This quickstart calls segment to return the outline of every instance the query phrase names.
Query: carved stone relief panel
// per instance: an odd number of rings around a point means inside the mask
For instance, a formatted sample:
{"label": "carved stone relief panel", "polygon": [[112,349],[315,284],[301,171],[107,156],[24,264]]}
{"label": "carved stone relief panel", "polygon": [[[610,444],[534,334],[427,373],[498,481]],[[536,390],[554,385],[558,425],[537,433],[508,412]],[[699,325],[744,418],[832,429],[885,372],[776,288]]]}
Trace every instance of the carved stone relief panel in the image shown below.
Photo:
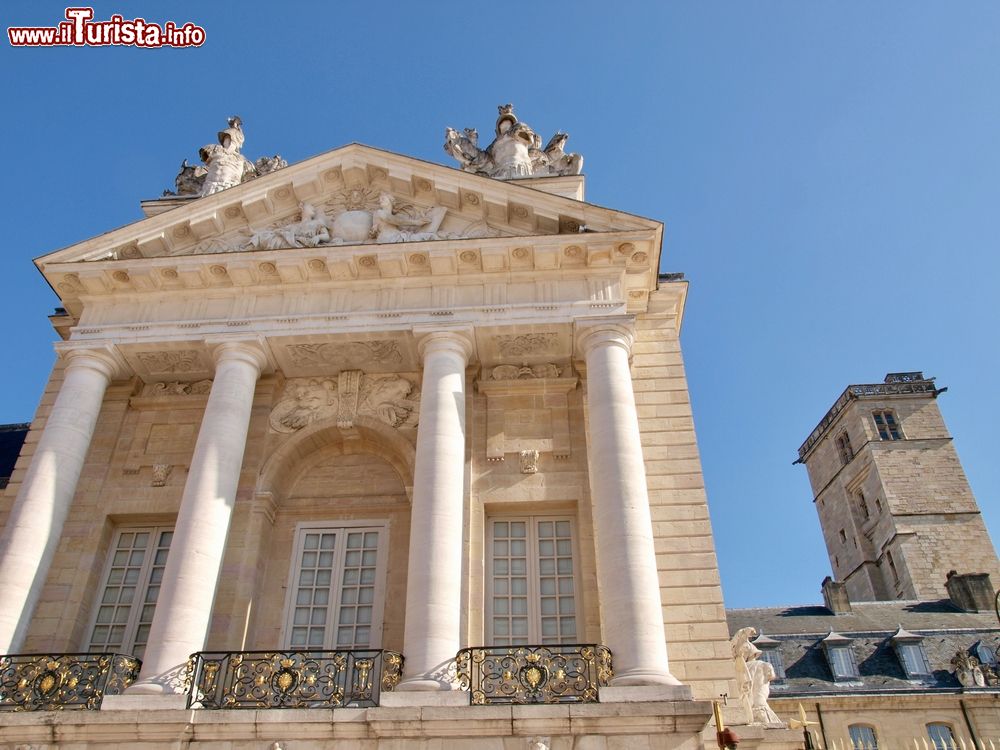
{"label": "carved stone relief panel", "polygon": [[340,428],[351,428],[358,415],[376,418],[394,428],[412,428],[417,426],[419,417],[419,392],[412,380],[395,374],[374,375],[355,370],[344,370],[335,378],[297,378],[287,381],[282,397],[273,408],[269,420],[271,430],[283,433],[294,432],[312,423],[327,419],[335,419]]}
{"label": "carved stone relief panel", "polygon": [[396,341],[388,340],[376,340],[372,341],[353,341],[342,343],[319,343],[291,344],[286,347],[289,359],[295,366],[326,365],[336,365],[347,368],[355,368],[373,365],[394,365],[402,362],[403,356]]}
{"label": "carved stone relief panel", "polygon": [[[564,368],[552,363],[529,366],[498,365],[491,370],[488,376],[478,382],[478,390],[487,397],[487,434],[486,457],[488,461],[503,461],[506,453],[520,453],[523,472],[525,455],[540,452],[552,453],[556,458],[569,457],[571,449],[568,414],[568,395],[577,385],[577,377],[560,377]],[[524,473],[534,473],[537,469],[537,456],[531,464],[535,469]]]}

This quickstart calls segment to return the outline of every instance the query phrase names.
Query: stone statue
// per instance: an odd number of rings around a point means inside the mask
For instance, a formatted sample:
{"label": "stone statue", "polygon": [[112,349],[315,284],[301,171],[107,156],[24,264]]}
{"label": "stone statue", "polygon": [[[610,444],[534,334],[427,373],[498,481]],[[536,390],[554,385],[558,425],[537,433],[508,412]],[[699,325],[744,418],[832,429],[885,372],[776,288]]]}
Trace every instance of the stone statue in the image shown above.
{"label": "stone statue", "polygon": [[261,157],[252,163],[240,153],[245,139],[240,116],[228,117],[228,127],[218,133],[218,143],[205,145],[199,151],[199,155],[205,166],[188,164],[185,158],[175,179],[175,191],[164,191],[164,196],[197,197],[211,194],[278,170],[287,166],[287,162],[279,155]]}
{"label": "stone statue", "polygon": [[423,216],[413,217],[396,211],[393,197],[387,193],[381,193],[379,200],[379,208],[373,212],[371,235],[380,243],[388,243],[439,239],[439,228],[447,209],[439,207],[428,210]]}
{"label": "stone statue", "polygon": [[780,720],[767,703],[770,689],[770,682],[775,679],[775,672],[772,665],[759,659],[761,652],[750,640],[758,635],[756,629],[751,626],[737,630],[731,641],[736,676],[737,698],[749,724],[762,724],[768,726],[784,726]]}
{"label": "stone statue", "polygon": [[950,662],[955,669],[955,676],[963,687],[985,687],[987,684],[985,675],[979,659],[963,651],[958,651]]}
{"label": "stone statue", "polygon": [[309,202],[300,202],[300,221],[273,228],[265,228],[254,232],[247,244],[248,249],[274,250],[284,248],[315,247],[331,243],[331,224],[325,214]]}
{"label": "stone statue", "polygon": [[758,659],[753,659],[747,664],[751,681],[751,695],[752,723],[756,724],[784,726],[782,722],[768,704],[770,689],[770,682],[774,680],[776,676],[773,666],[768,662]]}
{"label": "stone statue", "polygon": [[463,135],[451,128],[446,128],[444,150],[458,161],[463,170],[499,179],[512,179],[541,176],[581,174],[583,162],[582,155],[565,153],[564,147],[569,135],[561,132],[556,133],[545,148],[541,148],[541,137],[527,124],[518,120],[511,104],[498,106],[499,112],[495,128],[496,139],[484,150],[478,147],[478,133],[473,129],[465,129]]}
{"label": "stone statue", "polygon": [[199,195],[207,174],[207,169],[200,165],[191,165],[184,159],[179,172],[175,179],[175,183],[176,195],[180,196],[193,195]]}
{"label": "stone statue", "polygon": [[228,127],[218,133],[218,144],[210,144],[202,147],[199,151],[199,156],[206,165],[207,173],[200,195],[206,196],[240,184],[244,179],[244,175],[253,171],[253,166],[240,152],[245,139],[242,129],[242,122],[239,116],[228,117]]}

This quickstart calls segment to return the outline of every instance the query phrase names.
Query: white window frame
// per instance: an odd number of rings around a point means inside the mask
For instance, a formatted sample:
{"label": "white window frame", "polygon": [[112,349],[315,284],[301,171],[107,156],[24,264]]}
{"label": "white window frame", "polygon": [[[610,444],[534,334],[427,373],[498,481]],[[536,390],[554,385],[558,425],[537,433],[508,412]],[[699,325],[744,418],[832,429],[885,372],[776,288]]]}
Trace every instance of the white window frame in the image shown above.
{"label": "white window frame", "polygon": [[339,553],[331,587],[324,644],[320,646],[295,647],[296,651],[312,652],[338,650],[336,639],[341,588],[343,580],[343,549],[339,540],[352,530],[375,530],[380,534],[376,557],[376,570],[375,587],[369,643],[367,647],[350,647],[351,650],[375,650],[381,648],[384,623],[385,592],[387,587],[388,565],[389,524],[386,519],[379,520],[311,521],[298,522],[295,527],[289,571],[286,581],[286,595],[282,622],[281,641],[283,648],[292,649],[291,640],[302,554],[306,532],[337,533]]}
{"label": "white window frame", "polygon": [[[125,632],[121,645],[116,648],[115,652],[135,655],[135,641],[141,621],[141,614],[151,582],[150,580],[154,567],[165,568],[166,560],[162,565],[154,566],[155,553],[160,549],[159,541],[163,533],[174,534],[175,529],[173,525],[156,526],[152,525],[116,526],[109,545],[98,588],[88,625],[82,650],[89,653],[106,653],[106,646],[94,646],[93,639],[94,633],[107,590],[110,584],[109,578],[114,566],[114,560],[123,534],[147,533],[150,537],[150,543],[146,548],[143,561],[139,569],[139,574],[125,626]],[[162,586],[162,579],[155,584]]]}
{"label": "white window frame", "polygon": [[[484,634],[487,646],[495,644],[497,636],[493,633],[494,579],[493,571],[494,543],[493,522],[525,522],[528,529],[526,538],[527,552],[526,556],[528,588],[528,634],[525,639],[526,645],[541,645],[545,640],[541,633],[541,601],[539,564],[537,546],[537,524],[544,521],[569,521],[570,531],[575,629],[575,635],[565,638],[559,636],[557,640],[545,645],[557,645],[561,643],[576,643],[581,640],[583,623],[581,609],[582,598],[577,525],[575,516],[570,513],[542,513],[538,514],[518,515],[497,514],[487,516],[485,524],[486,534],[485,585],[485,621]],[[522,637],[509,635],[500,637],[515,641]]]}

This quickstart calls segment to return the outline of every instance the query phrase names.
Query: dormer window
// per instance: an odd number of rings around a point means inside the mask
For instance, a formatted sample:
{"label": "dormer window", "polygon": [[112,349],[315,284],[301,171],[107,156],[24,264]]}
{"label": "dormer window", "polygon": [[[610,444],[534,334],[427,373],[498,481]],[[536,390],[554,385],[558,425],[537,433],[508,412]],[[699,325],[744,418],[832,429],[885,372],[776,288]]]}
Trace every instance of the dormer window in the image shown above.
{"label": "dormer window", "polygon": [[880,439],[884,441],[891,440],[901,440],[903,436],[893,411],[889,410],[880,410],[873,412],[874,423]]}
{"label": "dormer window", "polygon": [[896,633],[892,636],[891,641],[900,662],[908,679],[920,679],[930,676],[931,670],[922,646],[922,636],[905,630],[900,626]]}
{"label": "dormer window", "polygon": [[832,631],[829,635],[821,641],[834,681],[847,681],[859,679],[858,668],[851,647],[851,639]]}
{"label": "dormer window", "polygon": [[846,431],[836,437],[835,442],[839,455],[843,465],[847,465],[852,460],[854,456],[849,437]]}
{"label": "dormer window", "polygon": [[973,648],[973,653],[982,665],[992,667],[996,667],[998,663],[997,658],[997,653],[987,644],[980,639]]}
{"label": "dormer window", "polygon": [[759,659],[770,664],[774,670],[775,674],[774,682],[779,682],[784,681],[786,677],[782,657],[779,650],[780,642],[761,633],[751,642],[761,651]]}

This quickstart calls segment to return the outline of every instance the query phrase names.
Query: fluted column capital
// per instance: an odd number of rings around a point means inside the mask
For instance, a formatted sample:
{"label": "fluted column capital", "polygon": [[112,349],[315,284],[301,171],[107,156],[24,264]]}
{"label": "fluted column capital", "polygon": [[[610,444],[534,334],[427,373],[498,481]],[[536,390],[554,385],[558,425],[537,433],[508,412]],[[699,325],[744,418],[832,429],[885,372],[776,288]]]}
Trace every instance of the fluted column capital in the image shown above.
{"label": "fluted column capital", "polygon": [[593,350],[602,346],[618,346],[625,350],[627,354],[631,355],[631,348],[635,338],[635,317],[628,315],[593,319],[585,319],[576,321],[575,341],[578,352],[585,358]]}
{"label": "fluted column capital", "polygon": [[464,364],[468,364],[475,352],[475,342],[472,328],[466,327],[419,326],[412,329],[417,342],[417,351],[423,363],[430,354],[441,351],[450,351],[460,356]]}

